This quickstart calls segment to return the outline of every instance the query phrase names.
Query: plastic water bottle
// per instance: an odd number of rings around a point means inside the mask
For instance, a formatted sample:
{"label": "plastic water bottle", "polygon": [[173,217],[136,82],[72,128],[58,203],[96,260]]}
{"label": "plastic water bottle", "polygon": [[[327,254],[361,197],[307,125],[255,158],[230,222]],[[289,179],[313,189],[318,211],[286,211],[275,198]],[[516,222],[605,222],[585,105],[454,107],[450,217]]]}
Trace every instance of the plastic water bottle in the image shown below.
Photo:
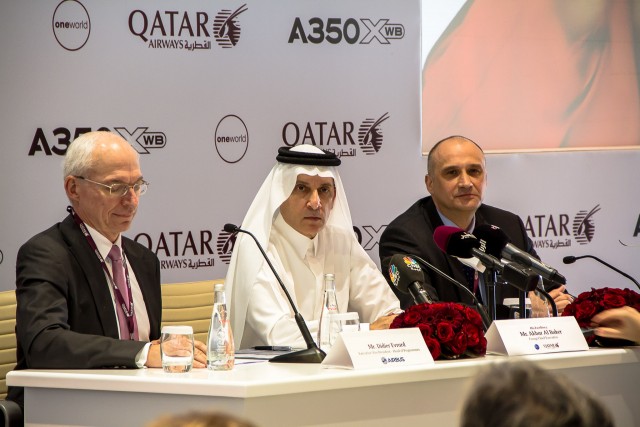
{"label": "plastic water bottle", "polygon": [[325,351],[329,350],[334,343],[339,330],[331,325],[331,314],[338,314],[338,307],[335,286],[335,278],[334,274],[324,274],[324,299],[319,321],[318,336],[318,345]]}
{"label": "plastic water bottle", "polygon": [[213,311],[208,334],[207,345],[207,368],[211,370],[229,370],[233,369],[235,358],[235,353],[232,330],[229,322],[224,289],[224,284],[221,283],[214,286],[214,298]]}

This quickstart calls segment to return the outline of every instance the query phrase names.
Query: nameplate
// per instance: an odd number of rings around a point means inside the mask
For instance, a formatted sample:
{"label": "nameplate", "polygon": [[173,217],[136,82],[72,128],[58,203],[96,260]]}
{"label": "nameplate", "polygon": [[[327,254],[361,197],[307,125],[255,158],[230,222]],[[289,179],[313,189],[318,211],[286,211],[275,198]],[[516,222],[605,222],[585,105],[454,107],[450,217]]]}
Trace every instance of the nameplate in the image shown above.
{"label": "nameplate", "polygon": [[359,369],[430,364],[435,363],[418,328],[403,328],[397,329],[350,332],[341,332],[335,343],[322,363],[323,367],[332,368]]}
{"label": "nameplate", "polygon": [[492,323],[485,336],[487,340],[487,352],[512,356],[588,350],[589,348],[577,322],[573,316],[560,317],[530,318],[523,319],[497,320]]}

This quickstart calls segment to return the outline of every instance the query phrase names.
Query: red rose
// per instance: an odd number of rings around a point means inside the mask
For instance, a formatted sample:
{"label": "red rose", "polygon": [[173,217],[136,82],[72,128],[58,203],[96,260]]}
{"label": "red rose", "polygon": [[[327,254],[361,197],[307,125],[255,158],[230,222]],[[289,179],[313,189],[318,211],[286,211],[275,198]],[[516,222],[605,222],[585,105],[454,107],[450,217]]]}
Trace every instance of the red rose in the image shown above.
{"label": "red rose", "polygon": [[589,320],[598,312],[597,307],[593,302],[588,300],[581,303],[576,306],[576,312],[575,316],[577,320]]}
{"label": "red rose", "polygon": [[602,302],[603,309],[607,309],[623,307],[626,303],[624,296],[616,293],[609,293],[604,295]]}
{"label": "red rose", "polygon": [[467,347],[467,336],[463,333],[457,334],[449,345],[450,350],[453,355],[458,356],[464,353]]}
{"label": "red rose", "polygon": [[471,324],[467,324],[463,325],[463,330],[467,337],[467,344],[472,347],[478,344],[479,343],[480,331],[475,325]]}
{"label": "red rose", "polygon": [[452,326],[449,322],[443,321],[438,323],[436,327],[436,331],[437,337],[442,343],[447,343],[454,338],[454,331]]}
{"label": "red rose", "polygon": [[430,338],[425,338],[425,343],[427,346],[434,360],[436,360],[440,357],[441,353],[441,348],[440,344],[436,339]]}
{"label": "red rose", "polygon": [[405,327],[409,327],[416,326],[420,321],[422,316],[418,312],[414,310],[415,311],[408,311],[404,313],[403,323]]}

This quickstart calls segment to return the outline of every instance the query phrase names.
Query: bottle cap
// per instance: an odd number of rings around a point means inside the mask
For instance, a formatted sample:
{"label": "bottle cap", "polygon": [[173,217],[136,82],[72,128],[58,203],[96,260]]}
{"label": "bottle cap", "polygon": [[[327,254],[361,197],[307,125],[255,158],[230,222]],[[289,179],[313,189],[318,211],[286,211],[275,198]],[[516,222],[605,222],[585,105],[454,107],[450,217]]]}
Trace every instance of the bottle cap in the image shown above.
{"label": "bottle cap", "polygon": [[214,292],[217,291],[224,291],[224,283],[218,283],[214,284]]}

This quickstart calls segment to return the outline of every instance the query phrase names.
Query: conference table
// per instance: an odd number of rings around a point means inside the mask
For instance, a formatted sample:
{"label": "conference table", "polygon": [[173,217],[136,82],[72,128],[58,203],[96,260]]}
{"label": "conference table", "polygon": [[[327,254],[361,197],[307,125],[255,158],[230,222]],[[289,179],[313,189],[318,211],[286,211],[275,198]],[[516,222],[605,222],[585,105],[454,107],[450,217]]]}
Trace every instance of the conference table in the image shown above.
{"label": "conference table", "polygon": [[640,426],[640,347],[629,347],[511,357],[489,355],[481,358],[441,361],[428,365],[365,369],[329,369],[317,364],[283,364],[263,362],[236,365],[233,370],[224,372],[199,369],[183,374],[164,373],[161,369],[49,370],[11,371],[6,378],[9,385],[25,387],[25,421],[27,426],[142,426],[164,414],[177,414],[193,411],[221,411],[248,419],[260,426],[457,426],[461,407],[467,389],[478,370],[490,363],[524,359],[532,360],[547,370],[561,372],[599,397],[614,415],[617,427]]}

